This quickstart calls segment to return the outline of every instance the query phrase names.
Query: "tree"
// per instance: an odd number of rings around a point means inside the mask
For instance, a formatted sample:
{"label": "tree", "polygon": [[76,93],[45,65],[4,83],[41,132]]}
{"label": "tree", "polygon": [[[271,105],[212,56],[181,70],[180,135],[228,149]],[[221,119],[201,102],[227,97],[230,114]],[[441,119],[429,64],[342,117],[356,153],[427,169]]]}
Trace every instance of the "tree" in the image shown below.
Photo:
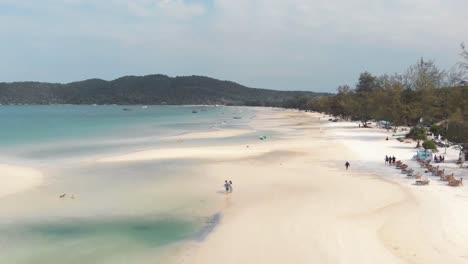
{"label": "tree", "polygon": [[460,70],[461,74],[460,73],[459,80],[461,85],[467,85],[468,83],[468,51],[463,43],[460,44],[462,50],[460,54],[461,58],[462,56],[462,61],[460,61],[457,65]]}
{"label": "tree", "polygon": [[361,121],[364,127],[368,126],[367,125],[367,121],[371,118],[371,113],[373,110],[373,106],[371,103],[376,102],[370,99],[372,92],[377,90],[378,86],[377,78],[368,72],[363,72],[365,73],[361,73],[357,84],[356,85],[354,102],[353,106],[354,118]]}
{"label": "tree", "polygon": [[369,93],[373,91],[377,88],[377,78],[368,72],[367,71],[362,73],[361,72],[358,83],[356,84],[356,88],[355,90],[356,94],[360,95],[364,95]]}
{"label": "tree", "polygon": [[354,93],[350,86],[348,85],[343,85],[338,87],[338,93],[335,97],[336,99],[334,103],[335,111],[339,112],[338,116],[342,117],[343,118],[347,118],[351,117],[352,113],[353,104],[353,100],[352,98]]}
{"label": "tree", "polygon": [[409,67],[405,74],[404,80],[407,87],[414,90],[424,90],[432,88],[438,88],[441,86],[444,75],[446,73],[438,68],[433,60],[425,60],[422,57],[417,63]]}
{"label": "tree", "polygon": [[408,138],[410,138],[418,142],[417,143],[416,149],[420,147],[420,141],[423,141],[427,139],[427,132],[425,128],[418,126],[414,126],[406,136]]}
{"label": "tree", "polygon": [[459,109],[453,113],[448,121],[449,123],[448,122],[447,138],[452,141],[458,143],[468,143],[468,121],[467,116],[468,114],[464,113]]}
{"label": "tree", "polygon": [[425,140],[422,145],[424,149],[428,150],[426,149],[436,150],[437,152],[437,147],[434,141],[429,140]]}

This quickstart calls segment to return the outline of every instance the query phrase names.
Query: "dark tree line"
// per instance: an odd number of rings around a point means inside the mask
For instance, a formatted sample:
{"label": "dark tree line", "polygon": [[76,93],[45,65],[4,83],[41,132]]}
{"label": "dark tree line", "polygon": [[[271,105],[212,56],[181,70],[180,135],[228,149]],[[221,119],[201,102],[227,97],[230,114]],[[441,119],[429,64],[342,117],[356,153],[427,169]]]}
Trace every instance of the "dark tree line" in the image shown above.
{"label": "dark tree line", "polygon": [[263,106],[279,106],[286,100],[297,97],[310,98],[327,94],[321,93],[294,91],[280,91],[250,88],[230,81],[223,81],[211,78],[200,76],[169,77],[164,75],[148,75],[146,76],[128,76],[110,81],[93,79],[65,84],[30,82],[0,83],[0,104],[120,104],[124,105],[141,104],[171,104],[175,105],[188,104],[217,104]]}
{"label": "dark tree line", "polygon": [[343,85],[338,87],[336,96],[306,99],[302,98],[291,99],[285,106],[305,110],[317,111],[346,119],[361,121],[365,125],[370,119],[390,121],[395,127],[402,126],[429,126],[433,132],[445,136],[451,141],[461,143],[468,143],[468,53],[462,44],[462,61],[449,71],[445,71],[438,68],[433,61],[421,59],[402,74],[375,76],[368,72],[361,73],[355,86]]}

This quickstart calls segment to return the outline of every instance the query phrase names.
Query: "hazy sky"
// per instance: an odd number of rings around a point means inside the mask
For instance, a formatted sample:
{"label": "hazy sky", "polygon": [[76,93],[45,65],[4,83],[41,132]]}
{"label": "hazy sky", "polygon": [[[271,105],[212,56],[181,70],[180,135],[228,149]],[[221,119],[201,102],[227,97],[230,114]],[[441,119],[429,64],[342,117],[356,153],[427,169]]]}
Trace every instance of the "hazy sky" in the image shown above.
{"label": "hazy sky", "polygon": [[448,68],[457,62],[460,42],[468,42],[468,0],[0,0],[0,81],[17,81],[30,80],[64,82],[93,78],[111,79],[125,75],[140,75],[158,73],[172,75],[202,75],[231,80],[253,87],[294,90],[334,91],[339,84],[355,84],[359,73],[366,70],[375,74],[401,72],[422,56],[434,60],[443,68]]}

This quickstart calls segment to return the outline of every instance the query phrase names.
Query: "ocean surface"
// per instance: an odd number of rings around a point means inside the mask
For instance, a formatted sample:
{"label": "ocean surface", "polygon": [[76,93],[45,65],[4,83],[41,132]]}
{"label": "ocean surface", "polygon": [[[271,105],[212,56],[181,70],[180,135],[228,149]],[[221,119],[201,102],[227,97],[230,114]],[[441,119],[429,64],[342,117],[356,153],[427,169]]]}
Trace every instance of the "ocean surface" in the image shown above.
{"label": "ocean surface", "polygon": [[[131,150],[142,146],[155,147],[163,147],[165,142],[157,140],[162,137],[192,132],[231,128],[246,128],[250,120],[254,115],[252,108],[229,107],[179,106],[60,106],[0,106],[0,154],[5,161],[11,158],[23,158],[30,161],[39,161],[49,158],[62,158],[71,156],[76,159],[76,156],[110,152],[114,155],[116,150]],[[236,120],[232,117],[243,117]]]}
{"label": "ocean surface", "polygon": [[[168,136],[221,129],[248,129],[255,112],[252,108],[187,106],[0,106],[0,163],[13,164],[41,169],[45,176],[44,184],[34,189],[0,199],[0,263],[161,263],[179,242],[202,240],[221,218],[213,208],[212,198],[219,194],[195,184],[202,174],[198,169],[200,161],[184,160],[107,164],[94,162],[97,158],[140,150],[168,147],[178,144],[184,146],[203,145],[215,145],[250,141],[252,136],[223,139],[203,139],[180,143],[161,139]],[[194,181],[193,186],[180,183]],[[68,194],[63,198],[58,197],[62,194]]]}

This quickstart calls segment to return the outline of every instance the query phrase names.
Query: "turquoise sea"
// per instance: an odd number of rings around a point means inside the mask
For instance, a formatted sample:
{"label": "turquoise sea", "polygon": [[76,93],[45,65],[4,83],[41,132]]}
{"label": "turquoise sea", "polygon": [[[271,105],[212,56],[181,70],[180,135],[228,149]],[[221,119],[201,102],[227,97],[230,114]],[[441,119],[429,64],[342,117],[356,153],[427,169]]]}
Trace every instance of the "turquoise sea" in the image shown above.
{"label": "turquoise sea", "polygon": [[[0,135],[0,157],[7,161],[13,158],[23,158],[28,161],[38,161],[68,157],[75,158],[79,155],[89,156],[109,152],[113,154],[117,151],[128,151],[136,148],[164,146],[165,142],[158,141],[161,137],[197,131],[209,131],[214,129],[233,128],[244,128],[254,114],[252,109],[234,107],[170,106],[27,106],[0,106],[0,120],[1,124]],[[232,119],[236,116],[244,117],[241,119]]]}
{"label": "turquoise sea", "polygon": [[[219,194],[213,191],[206,192],[204,185],[196,186],[203,175],[198,169],[202,161],[192,160],[175,160],[121,164],[105,164],[94,162],[97,158],[140,150],[178,146],[215,145],[228,142],[244,142],[253,139],[246,137],[194,140],[183,142],[160,140],[164,137],[185,133],[230,128],[246,129],[255,112],[252,108],[187,106],[0,106],[0,163],[32,167],[41,170],[45,176],[44,184],[31,190],[0,198],[0,263],[160,263],[172,248],[184,241],[196,241],[203,238],[220,219],[212,198]],[[180,182],[193,182],[191,187]],[[64,192],[67,196],[59,198]]]}

